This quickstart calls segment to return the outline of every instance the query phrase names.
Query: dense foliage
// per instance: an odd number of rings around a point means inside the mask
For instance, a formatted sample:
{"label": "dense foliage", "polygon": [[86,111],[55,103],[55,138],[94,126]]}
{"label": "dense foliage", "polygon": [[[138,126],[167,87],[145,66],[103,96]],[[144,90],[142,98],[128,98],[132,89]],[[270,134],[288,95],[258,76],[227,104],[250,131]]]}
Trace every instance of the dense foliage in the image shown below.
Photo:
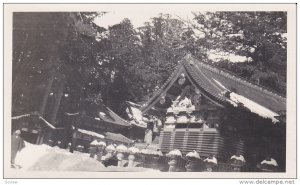
{"label": "dense foliage", "polygon": [[205,37],[202,38],[203,44],[208,51],[213,51],[229,53],[247,57],[247,61],[242,63],[233,63],[229,60],[222,60],[215,64],[229,70],[238,75],[258,84],[266,87],[278,93],[282,94],[286,94],[286,78],[287,46],[286,39],[287,25],[287,16],[286,12],[221,12],[209,13],[202,14],[195,14],[195,18],[198,23],[195,27],[205,33]]}

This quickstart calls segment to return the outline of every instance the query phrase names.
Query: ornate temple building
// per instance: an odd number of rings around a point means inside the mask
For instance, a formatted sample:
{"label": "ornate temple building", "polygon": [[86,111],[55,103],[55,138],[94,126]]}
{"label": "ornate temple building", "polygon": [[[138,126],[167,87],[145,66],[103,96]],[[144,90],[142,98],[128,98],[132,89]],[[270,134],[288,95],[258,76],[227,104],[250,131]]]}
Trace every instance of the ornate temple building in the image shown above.
{"label": "ornate temple building", "polygon": [[[267,155],[275,156],[281,163],[280,165],[285,166],[285,124],[286,98],[268,90],[265,88],[251,83],[230,73],[220,69],[212,65],[198,60],[187,54],[182,60],[173,73],[165,83],[144,106],[139,109],[144,114],[152,114],[161,119],[163,124],[159,138],[159,146],[164,154],[174,149],[178,149],[184,154],[196,150],[201,156],[206,157],[212,154],[222,161],[227,160],[231,155],[239,153],[245,156],[249,162],[255,163],[263,158]],[[153,113],[154,108],[157,112]]]}

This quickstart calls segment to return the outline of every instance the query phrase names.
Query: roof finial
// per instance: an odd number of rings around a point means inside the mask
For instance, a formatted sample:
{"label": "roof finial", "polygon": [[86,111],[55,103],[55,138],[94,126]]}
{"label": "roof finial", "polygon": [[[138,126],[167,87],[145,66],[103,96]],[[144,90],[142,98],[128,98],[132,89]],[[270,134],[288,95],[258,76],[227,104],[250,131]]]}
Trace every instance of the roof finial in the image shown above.
{"label": "roof finial", "polygon": [[189,59],[192,57],[190,52],[189,51],[186,55],[186,58]]}
{"label": "roof finial", "polygon": [[188,52],[187,54],[186,52],[185,58],[184,56],[185,61],[189,62],[189,64],[193,64],[194,63],[193,60],[192,56],[190,52]]}

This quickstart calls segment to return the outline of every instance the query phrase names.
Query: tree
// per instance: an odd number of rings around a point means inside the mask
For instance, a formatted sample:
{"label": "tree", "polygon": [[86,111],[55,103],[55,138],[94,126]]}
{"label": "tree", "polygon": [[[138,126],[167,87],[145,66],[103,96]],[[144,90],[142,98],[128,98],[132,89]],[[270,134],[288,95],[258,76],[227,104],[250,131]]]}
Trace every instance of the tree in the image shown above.
{"label": "tree", "polygon": [[281,94],[285,94],[286,88],[286,39],[285,35],[287,31],[287,16],[286,12],[209,12],[205,13],[195,13],[195,19],[198,24],[194,24],[194,27],[203,33],[204,37],[200,40],[208,52],[227,53],[232,53],[238,55],[247,57],[248,61],[237,64],[233,64],[228,61],[222,61],[217,64],[241,76],[245,77],[254,82],[269,88]]}
{"label": "tree", "polygon": [[[39,102],[43,102],[43,91],[45,87],[47,92],[51,86],[51,77],[48,83],[46,82],[48,78],[53,75],[60,64],[60,60],[58,60],[58,52],[61,48],[68,33],[68,26],[64,22],[66,16],[63,14],[39,13],[14,13],[13,35],[14,33],[13,42],[13,52],[13,82],[12,86],[13,90],[13,99],[12,101],[13,105],[12,109],[13,113],[19,111],[24,112],[26,108],[27,111],[34,111],[39,110]],[[34,94],[37,98],[33,102],[31,99]]]}
{"label": "tree", "polygon": [[[99,15],[102,13],[82,13],[14,13],[13,64],[13,101],[12,113],[17,114],[37,111],[53,122],[55,121],[58,111],[62,108],[61,103],[65,89],[71,89],[75,91],[83,84],[70,83],[73,76],[82,76],[84,71],[81,67],[89,67],[95,63],[91,62],[88,66],[78,62],[72,58],[75,54],[81,54],[76,51],[69,48],[70,44],[80,44],[85,52],[82,56],[88,55],[86,47],[93,45],[91,37],[95,37],[97,29],[90,21],[95,14]],[[70,97],[77,99],[81,99],[75,96]],[[78,106],[78,100],[74,105]]]}
{"label": "tree", "polygon": [[148,95],[150,95],[157,89],[156,86],[161,86],[167,79],[171,74],[174,69],[178,64],[178,63],[187,53],[191,53],[196,56],[203,59],[205,54],[201,51],[199,46],[197,46],[195,34],[192,29],[182,21],[167,14],[161,14],[157,17],[153,17],[150,22],[146,22],[145,25],[139,28],[138,29],[141,40],[142,46],[142,55],[144,59],[144,63],[142,65],[145,69],[140,70],[144,79],[143,82]]}

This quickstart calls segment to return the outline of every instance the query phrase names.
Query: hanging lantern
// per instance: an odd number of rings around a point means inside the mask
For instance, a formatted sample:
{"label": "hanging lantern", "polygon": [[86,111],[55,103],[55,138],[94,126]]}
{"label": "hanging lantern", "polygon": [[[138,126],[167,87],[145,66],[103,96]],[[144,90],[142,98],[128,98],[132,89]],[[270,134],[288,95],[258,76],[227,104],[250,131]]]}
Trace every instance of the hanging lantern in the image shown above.
{"label": "hanging lantern", "polygon": [[165,101],[166,93],[167,92],[165,92],[161,94],[160,104],[164,104],[166,100]]}
{"label": "hanging lantern", "polygon": [[180,78],[178,82],[180,85],[183,85],[185,81],[185,79],[184,78]]}
{"label": "hanging lantern", "polygon": [[196,94],[200,94],[200,90],[197,88],[195,88],[195,92]]}
{"label": "hanging lantern", "polygon": [[179,80],[178,81],[179,84],[182,85],[183,85],[186,79],[185,80],[185,75],[183,72],[180,76]]}
{"label": "hanging lantern", "polygon": [[166,100],[165,101],[165,97],[162,97],[160,100],[160,104],[164,104]]}

